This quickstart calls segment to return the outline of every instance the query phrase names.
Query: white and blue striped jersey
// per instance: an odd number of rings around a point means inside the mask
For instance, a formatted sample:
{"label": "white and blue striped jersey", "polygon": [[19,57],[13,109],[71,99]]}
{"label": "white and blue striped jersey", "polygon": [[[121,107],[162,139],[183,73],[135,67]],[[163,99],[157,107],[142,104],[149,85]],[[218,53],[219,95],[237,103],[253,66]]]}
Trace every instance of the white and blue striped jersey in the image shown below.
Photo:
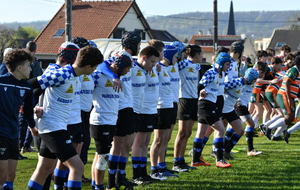
{"label": "white and blue striped jersey", "polygon": [[[131,70],[125,75],[120,77],[120,80],[122,84],[122,90],[123,91],[119,92],[120,97],[119,102],[119,110],[121,110],[125,108],[132,108],[133,106],[132,86],[131,81]],[[114,63],[115,61],[115,57],[111,57],[106,60],[103,62],[110,65]],[[126,55],[132,59],[132,57],[128,52],[124,51],[121,51],[117,53],[120,55]],[[117,77],[112,77],[115,78]]]}
{"label": "white and blue striped jersey", "polygon": [[70,117],[69,115],[68,125],[81,123],[82,122],[81,117],[81,105],[80,98],[81,84],[79,78],[80,77],[76,77],[76,82],[74,87],[73,87],[75,91],[72,104],[71,106]]}
{"label": "white and blue striped jersey", "polygon": [[198,98],[198,92],[197,88],[199,79],[199,70],[201,69],[201,65],[198,63],[194,63],[190,60],[188,59],[186,59],[178,63],[179,72],[180,76],[180,83],[179,98],[183,98],[192,99]]}
{"label": "white and blue striped jersey", "polygon": [[146,76],[146,83],[145,88],[144,97],[142,101],[142,107],[140,111],[141,114],[156,114],[157,112],[157,107],[159,95],[159,83],[158,74],[156,70],[156,68],[154,68],[151,73],[147,73]]}
{"label": "white and blue striped jersey", "polygon": [[238,78],[239,74],[239,70],[238,65],[233,59],[231,59],[231,63],[229,68],[226,72],[227,74],[225,78],[225,82],[227,82],[234,78]]}
{"label": "white and blue striped jersey", "polygon": [[71,106],[73,102],[74,92],[75,94],[76,79],[76,75],[71,65],[67,65],[58,69],[50,69],[46,70],[43,75],[37,77],[39,83],[42,89],[46,89],[44,94],[43,105],[43,113],[42,117],[38,121],[39,134],[47,133],[60,130],[66,130],[69,117],[70,117]]}
{"label": "white and blue striped jersey", "polygon": [[81,83],[80,98],[80,106],[82,111],[87,112],[91,111],[92,105],[92,100],[94,87],[94,83],[93,78],[89,75],[82,75],[78,77]]}
{"label": "white and blue striped jersey", "polygon": [[173,108],[173,94],[171,86],[171,78],[169,72],[169,67],[164,65],[160,63],[157,64],[161,65],[161,70],[162,71],[158,72],[159,84],[159,97],[157,105],[157,109],[172,108]]}
{"label": "white and blue striped jersey", "polygon": [[132,68],[130,69],[131,71],[131,80],[132,90],[133,102],[133,106],[134,112],[139,114],[141,110],[142,104],[143,98],[144,100],[144,95],[146,83],[146,71],[136,62],[134,62]]}
{"label": "white and blue striped jersey", "polygon": [[221,96],[222,95],[223,96],[224,95],[225,83],[225,73],[226,72],[222,71],[222,78],[219,78],[219,86],[217,96]]}
{"label": "white and blue striped jersey", "polygon": [[229,113],[233,111],[234,110],[234,106],[241,95],[244,87],[245,87],[244,82],[244,78],[240,77],[242,78],[236,78],[231,80],[227,82],[225,82],[225,87],[224,102],[224,106],[222,112],[223,113]]}
{"label": "white and blue striped jersey", "polygon": [[214,103],[216,103],[217,99],[217,95],[219,87],[219,76],[218,69],[214,67],[205,72],[202,78],[199,82],[201,84],[205,87],[205,91],[207,94],[207,96],[203,98],[199,97],[199,100],[202,99],[210,101]]}
{"label": "white and blue striped jersey", "polygon": [[101,71],[97,70],[90,75],[93,77],[95,88],[93,92],[93,106],[94,106],[91,112],[90,119],[90,124],[95,125],[116,125],[117,117],[118,117],[119,101],[119,93],[117,92],[113,89],[113,85],[112,78],[102,73]]}
{"label": "white and blue striped jersey", "polygon": [[246,85],[243,90],[242,93],[242,94],[239,99],[240,103],[240,105],[248,107],[248,104],[250,100],[252,93],[253,90],[255,86],[255,84],[251,84],[253,85]]}
{"label": "white and blue striped jersey", "polygon": [[171,86],[173,97],[173,102],[176,102],[176,104],[179,100],[179,86],[180,78],[178,66],[178,63],[173,64],[175,65],[171,65],[167,68],[169,68],[169,73],[171,80]]}

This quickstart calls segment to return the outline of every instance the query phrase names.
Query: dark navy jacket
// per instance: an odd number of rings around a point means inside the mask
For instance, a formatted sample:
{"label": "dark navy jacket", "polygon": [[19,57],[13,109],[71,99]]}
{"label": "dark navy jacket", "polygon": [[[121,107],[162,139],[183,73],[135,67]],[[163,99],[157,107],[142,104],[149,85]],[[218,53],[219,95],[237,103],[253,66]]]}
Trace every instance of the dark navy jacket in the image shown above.
{"label": "dark navy jacket", "polygon": [[19,115],[20,107],[24,104],[23,108],[24,116],[28,123],[30,127],[35,127],[35,122],[33,117],[34,99],[31,84],[24,79],[20,80],[17,79],[8,72],[4,75],[0,75],[0,135],[10,139],[14,139],[18,138],[19,134]]}

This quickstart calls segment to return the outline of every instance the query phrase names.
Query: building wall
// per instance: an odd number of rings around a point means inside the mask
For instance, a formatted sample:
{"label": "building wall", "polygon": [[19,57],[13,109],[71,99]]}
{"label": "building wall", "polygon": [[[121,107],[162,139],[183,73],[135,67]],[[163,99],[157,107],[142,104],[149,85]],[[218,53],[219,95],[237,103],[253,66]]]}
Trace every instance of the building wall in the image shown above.
{"label": "building wall", "polygon": [[[119,24],[117,28],[125,28],[126,31],[134,31],[136,29],[142,29],[145,33],[145,29],[141,21],[138,17],[133,7],[131,7],[125,16]],[[146,33],[145,40],[150,40],[150,36]],[[112,39],[113,39],[113,35],[109,38]]]}

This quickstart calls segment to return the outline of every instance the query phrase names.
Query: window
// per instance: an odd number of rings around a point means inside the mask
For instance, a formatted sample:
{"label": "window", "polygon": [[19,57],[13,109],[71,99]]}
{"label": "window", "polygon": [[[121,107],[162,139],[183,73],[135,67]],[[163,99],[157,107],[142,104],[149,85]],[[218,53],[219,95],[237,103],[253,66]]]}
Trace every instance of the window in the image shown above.
{"label": "window", "polygon": [[287,44],[284,42],[277,42],[276,47],[275,45],[275,49],[279,49],[281,46]]}
{"label": "window", "polygon": [[125,28],[116,28],[114,32],[113,33],[113,38],[116,39],[121,39],[123,34],[125,33]]}
{"label": "window", "polygon": [[59,29],[54,33],[53,37],[60,37],[64,34],[65,30],[66,29]]}
{"label": "window", "polygon": [[144,39],[145,41],[145,32],[141,29],[135,29],[134,31],[138,33],[143,41]]}

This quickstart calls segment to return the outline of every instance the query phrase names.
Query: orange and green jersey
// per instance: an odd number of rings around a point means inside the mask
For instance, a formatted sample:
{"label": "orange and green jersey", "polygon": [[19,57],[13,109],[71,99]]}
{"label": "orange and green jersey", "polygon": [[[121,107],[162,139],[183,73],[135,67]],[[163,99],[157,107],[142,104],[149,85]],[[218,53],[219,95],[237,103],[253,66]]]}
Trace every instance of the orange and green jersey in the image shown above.
{"label": "orange and green jersey", "polygon": [[[266,74],[265,72],[265,77],[260,79],[267,80],[272,80],[274,77],[274,72],[272,68],[273,67],[268,66],[267,69]],[[254,89],[253,89],[252,93],[256,93],[257,94],[264,90],[266,87],[266,85],[265,84],[259,83],[257,82],[255,85]]]}
{"label": "orange and green jersey", "polygon": [[288,69],[287,65],[286,64],[282,64],[282,65],[281,69],[280,67],[281,71],[285,71],[285,73]]}
{"label": "orange and green jersey", "polygon": [[281,86],[281,84],[282,84],[285,72],[286,71],[279,71],[275,73],[275,78],[273,79],[279,79],[279,82],[275,84],[271,84],[267,86],[265,92],[270,92],[276,94],[277,94],[278,91]]}
{"label": "orange and green jersey", "polygon": [[290,80],[291,81],[290,88],[290,96],[293,98],[297,98],[298,90],[299,92],[300,78],[300,73],[297,67],[295,66],[291,68],[290,68],[285,75],[283,79],[282,85],[281,86],[277,94],[286,95],[286,81]]}

